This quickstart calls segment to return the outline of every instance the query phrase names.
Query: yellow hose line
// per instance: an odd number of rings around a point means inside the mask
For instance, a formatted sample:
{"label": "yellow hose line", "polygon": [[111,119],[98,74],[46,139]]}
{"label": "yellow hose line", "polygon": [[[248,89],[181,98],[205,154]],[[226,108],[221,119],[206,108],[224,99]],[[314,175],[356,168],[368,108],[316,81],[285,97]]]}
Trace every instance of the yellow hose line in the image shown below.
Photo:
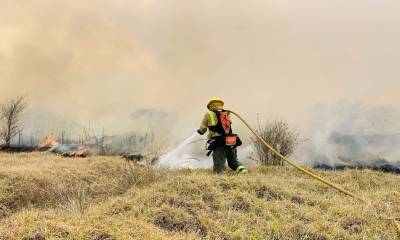
{"label": "yellow hose line", "polygon": [[398,222],[396,217],[393,217],[392,213],[391,213],[390,209],[388,209],[389,215],[392,215],[392,217],[391,217],[387,220],[391,220],[393,224],[396,228],[398,236],[398,239],[400,239],[400,226],[399,222]]}
{"label": "yellow hose line", "polygon": [[239,118],[256,137],[268,148],[275,154],[285,161],[290,165],[299,170],[305,173],[315,179],[345,194],[361,201],[365,203],[363,199],[348,191],[343,188],[332,183],[298,165],[291,160],[284,156],[275,149],[262,138],[256,131],[256,130],[251,127],[247,121],[238,114],[234,112],[229,110],[229,112],[230,112]]}
{"label": "yellow hose line", "polygon": [[394,219],[393,218],[393,223],[396,227],[397,229],[398,237],[400,240],[400,224]]}
{"label": "yellow hose line", "polygon": [[[347,195],[359,200],[365,204],[366,202],[365,200],[346,190],[345,189],[330,182],[300,166],[296,164],[291,160],[284,156],[279,152],[272,146],[265,141],[256,131],[256,130],[252,128],[248,122],[238,114],[232,111],[228,110],[230,112],[239,118],[254,135],[268,148],[274,153],[289,164],[290,165],[299,170],[305,173],[315,179]],[[400,240],[400,225],[396,220],[396,218],[391,219],[396,228],[399,238]]]}

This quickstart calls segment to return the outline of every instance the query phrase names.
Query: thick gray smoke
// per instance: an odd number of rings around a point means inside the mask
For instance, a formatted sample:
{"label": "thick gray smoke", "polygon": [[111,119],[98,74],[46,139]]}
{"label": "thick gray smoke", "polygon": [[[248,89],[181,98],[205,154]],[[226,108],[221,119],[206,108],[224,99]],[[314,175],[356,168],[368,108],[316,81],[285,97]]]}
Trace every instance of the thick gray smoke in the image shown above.
{"label": "thick gray smoke", "polygon": [[343,101],[333,105],[319,105],[314,108],[310,129],[308,134],[309,138],[303,143],[296,154],[298,160],[306,164],[314,167],[331,168],[335,169],[348,167],[353,168],[365,168],[378,169],[392,171],[400,171],[400,151],[398,147],[400,144],[400,110],[396,108],[386,108],[370,106],[358,103]]}
{"label": "thick gray smoke", "polygon": [[[257,113],[270,117],[280,117],[296,124],[305,124],[304,116],[315,102],[335,101],[342,98],[374,103],[400,105],[398,95],[400,71],[398,57],[400,53],[400,1],[352,0],[340,0],[326,1],[314,0],[294,1],[288,0],[186,1],[176,0],[164,1],[116,0],[112,1],[100,0],[94,2],[74,0],[66,1],[43,0],[37,1],[18,1],[6,0],[1,2],[0,15],[0,103],[16,95],[29,93],[28,101],[30,110],[57,113],[85,125],[90,121],[99,127],[117,133],[133,130],[141,130],[143,125],[132,123],[131,112],[137,109],[150,108],[173,114],[176,118],[174,125],[187,128],[197,124],[202,116],[209,97],[216,95],[224,99],[227,108],[238,111],[251,120],[256,120]],[[171,127],[163,122],[165,128]]]}

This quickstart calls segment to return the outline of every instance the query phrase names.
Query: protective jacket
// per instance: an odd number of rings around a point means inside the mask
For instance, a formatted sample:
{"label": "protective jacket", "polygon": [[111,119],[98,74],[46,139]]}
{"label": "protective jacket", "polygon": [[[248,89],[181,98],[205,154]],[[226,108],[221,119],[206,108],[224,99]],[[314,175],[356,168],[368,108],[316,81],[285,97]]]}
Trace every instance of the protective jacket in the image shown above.
{"label": "protective jacket", "polygon": [[200,132],[204,134],[209,129],[208,142],[208,150],[210,150],[207,155],[210,155],[213,150],[218,147],[226,147],[233,148],[241,145],[242,143],[240,139],[238,138],[236,134],[232,134],[232,130],[231,125],[232,123],[230,117],[230,112],[223,110],[210,110],[204,117],[200,127]]}
{"label": "protective jacket", "polygon": [[[223,135],[223,132],[218,130],[221,128],[216,126],[219,125],[219,120],[218,113],[224,111],[213,111],[211,110],[207,112],[203,118],[200,124],[200,132],[203,134],[207,132],[207,130],[209,130],[208,139],[211,139],[218,136]],[[230,115],[228,112],[227,116],[227,120],[230,121]],[[226,133],[229,134],[229,133],[230,132]]]}

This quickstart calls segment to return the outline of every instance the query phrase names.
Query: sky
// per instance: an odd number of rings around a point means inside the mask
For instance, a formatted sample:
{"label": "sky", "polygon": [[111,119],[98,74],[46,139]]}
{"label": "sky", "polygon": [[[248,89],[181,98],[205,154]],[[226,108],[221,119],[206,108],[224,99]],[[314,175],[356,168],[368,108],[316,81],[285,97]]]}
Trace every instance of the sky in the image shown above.
{"label": "sky", "polygon": [[17,95],[28,94],[29,112],[43,112],[82,122],[90,121],[117,132],[142,128],[146,120],[137,121],[137,114],[154,110],[159,125],[175,129],[196,127],[204,114],[208,100],[212,96],[218,96],[225,100],[226,108],[238,111],[254,122],[258,115],[263,119],[280,118],[299,128],[307,124],[311,109],[317,104],[331,104],[343,100],[354,101],[375,106],[398,107],[400,103],[398,91],[400,87],[400,2],[396,0],[333,0],[329,1],[311,0],[296,1],[282,0],[223,0],[185,1],[129,0],[65,1],[43,0],[30,1],[0,0],[0,102]]}

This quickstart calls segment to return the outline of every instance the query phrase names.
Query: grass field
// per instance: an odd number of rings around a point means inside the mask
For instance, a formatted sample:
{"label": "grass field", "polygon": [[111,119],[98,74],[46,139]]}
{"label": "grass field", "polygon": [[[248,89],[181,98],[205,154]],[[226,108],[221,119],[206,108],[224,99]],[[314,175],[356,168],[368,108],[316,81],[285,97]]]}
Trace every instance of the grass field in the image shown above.
{"label": "grass field", "polygon": [[12,154],[0,153],[0,239],[22,239],[26,240],[61,239],[91,239],[95,240],[126,239],[328,239],[397,239],[395,228],[388,219],[388,207],[395,216],[400,216],[400,175],[389,174],[365,170],[361,171],[351,170],[336,172],[315,171],[319,174],[370,201],[366,206],[359,202],[333,190],[289,167],[261,167],[246,175],[238,175],[228,171],[220,175],[214,175],[210,170],[193,170],[163,171],[146,168],[137,168],[132,171],[126,170],[122,159],[113,157],[96,157],[84,159],[64,158],[58,156],[40,153],[20,154]]}

